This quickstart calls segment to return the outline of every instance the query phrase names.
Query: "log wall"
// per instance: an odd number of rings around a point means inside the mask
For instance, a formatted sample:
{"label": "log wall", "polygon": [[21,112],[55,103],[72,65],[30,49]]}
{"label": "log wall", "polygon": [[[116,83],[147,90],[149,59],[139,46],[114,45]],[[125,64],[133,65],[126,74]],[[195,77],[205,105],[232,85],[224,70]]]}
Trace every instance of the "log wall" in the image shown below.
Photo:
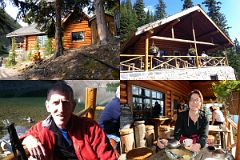
{"label": "log wall", "polygon": [[[88,25],[88,20],[84,19],[79,22],[75,22],[75,23],[72,22],[67,25],[66,26],[64,32],[63,44],[64,48],[68,48],[66,49],[73,48],[79,48],[83,46],[90,45],[91,43],[91,29]],[[72,32],[80,32],[83,31],[84,33],[84,37],[85,37],[84,41],[72,41]]]}
{"label": "log wall", "polygon": [[121,90],[120,95],[121,96],[120,103],[123,104],[128,104],[130,105],[132,111],[132,85],[136,85],[139,86],[153,90],[159,91],[165,94],[165,115],[167,116],[171,116],[173,115],[174,107],[174,100],[178,101],[179,104],[181,100],[185,100],[186,103],[187,101],[187,97],[190,92],[193,89],[188,81],[151,81],[141,80],[137,81],[133,80],[134,81],[121,81],[120,86]]}

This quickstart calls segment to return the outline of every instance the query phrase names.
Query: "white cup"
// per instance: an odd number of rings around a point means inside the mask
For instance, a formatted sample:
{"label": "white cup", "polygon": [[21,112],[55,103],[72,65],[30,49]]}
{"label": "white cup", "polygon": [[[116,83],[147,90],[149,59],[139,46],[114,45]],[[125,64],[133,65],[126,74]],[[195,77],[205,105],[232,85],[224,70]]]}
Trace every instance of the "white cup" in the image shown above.
{"label": "white cup", "polygon": [[193,144],[193,140],[191,139],[184,139],[183,142],[184,146],[187,147]]}

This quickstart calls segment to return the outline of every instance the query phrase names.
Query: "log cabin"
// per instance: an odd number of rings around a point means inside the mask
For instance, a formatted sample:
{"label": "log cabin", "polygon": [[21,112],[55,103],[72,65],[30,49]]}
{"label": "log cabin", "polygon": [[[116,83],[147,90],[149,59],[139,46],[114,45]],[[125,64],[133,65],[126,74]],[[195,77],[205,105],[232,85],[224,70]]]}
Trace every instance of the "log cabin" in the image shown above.
{"label": "log cabin", "polygon": [[[97,31],[96,16],[90,17],[84,13],[82,11],[79,15],[79,13],[72,12],[68,16],[64,18],[62,24],[64,32],[63,35],[63,45],[65,49],[74,49],[93,44],[96,44],[99,40]],[[17,51],[23,51],[27,52],[30,51],[34,51],[38,38],[40,49],[40,51],[44,52],[45,48],[45,43],[47,39],[47,35],[46,32],[43,32],[38,29],[36,24],[32,24],[34,25],[23,27],[10,33],[5,36],[11,38],[15,37],[16,39],[17,47]],[[114,17],[108,14],[105,14],[105,18],[110,32],[113,35],[115,35],[114,21]],[[54,45],[55,40],[53,38],[53,47],[55,47],[55,43]]]}
{"label": "log cabin", "polygon": [[[196,68],[200,68],[224,66],[228,66],[227,56],[214,56],[216,57],[209,56],[209,53],[217,53],[217,52],[233,46],[233,42],[231,40],[213,21],[201,7],[197,5],[182,11],[178,13],[160,20],[155,21],[140,27],[133,33],[130,36],[121,46],[121,55],[120,53],[121,61],[120,63],[121,67],[121,79],[127,79],[122,76],[126,73],[139,72],[158,71],[163,69]],[[135,77],[138,76],[136,73]]]}
{"label": "log cabin", "polygon": [[[180,102],[184,101],[188,104],[188,94],[194,89],[200,90],[203,95],[204,104],[211,103],[216,103],[216,98],[213,91],[212,87],[212,83],[218,83],[218,81],[191,81],[193,80],[185,81],[179,81],[173,80],[175,81],[159,80],[120,80],[120,99],[121,107],[126,108],[126,106],[129,106],[132,115],[134,120],[144,120],[146,124],[153,123],[148,120],[152,118],[151,114],[152,108],[156,101],[161,105],[161,115],[168,118],[172,119],[177,111],[177,106]],[[229,127],[230,133],[225,137],[226,141],[226,146],[230,147],[235,144],[233,138],[233,134],[232,129],[238,130],[237,132],[239,138],[240,134],[238,128],[229,118],[226,118],[226,125],[228,129]],[[229,114],[239,115],[239,99],[236,105],[236,102],[232,109],[228,108]],[[238,150],[236,154],[237,159],[240,159]],[[240,144],[239,139],[237,142],[239,147]],[[240,119],[237,124],[240,125]],[[240,94],[238,94],[238,98],[240,98]],[[236,151],[233,151],[234,156]],[[238,109],[235,107],[238,106]]]}

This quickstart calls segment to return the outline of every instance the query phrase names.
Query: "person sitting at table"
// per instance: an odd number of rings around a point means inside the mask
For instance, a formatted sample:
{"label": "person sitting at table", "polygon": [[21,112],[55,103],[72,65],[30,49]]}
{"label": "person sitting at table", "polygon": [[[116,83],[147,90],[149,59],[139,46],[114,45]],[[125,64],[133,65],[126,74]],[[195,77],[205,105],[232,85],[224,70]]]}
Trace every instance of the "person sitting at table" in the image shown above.
{"label": "person sitting at table", "polygon": [[211,124],[214,125],[220,125],[224,123],[225,121],[224,115],[223,114],[219,109],[219,108],[215,106],[211,106],[210,109],[210,110],[212,113],[212,120]]}
{"label": "person sitting at table", "polygon": [[161,106],[156,100],[155,105],[153,108],[153,116],[154,118],[158,118],[161,114]]}
{"label": "person sitting at table", "polygon": [[[203,102],[203,97],[200,91],[198,90],[193,90],[189,95],[189,110],[182,112],[178,115],[177,120],[175,125],[174,136],[175,139],[180,141],[182,144],[184,139],[189,138],[193,140],[193,144],[186,148],[192,151],[197,152],[207,144],[208,134],[208,120],[204,112],[204,111],[199,110],[202,108]],[[168,140],[164,139],[162,140],[158,140],[157,145],[160,148],[165,148],[168,144]]]}

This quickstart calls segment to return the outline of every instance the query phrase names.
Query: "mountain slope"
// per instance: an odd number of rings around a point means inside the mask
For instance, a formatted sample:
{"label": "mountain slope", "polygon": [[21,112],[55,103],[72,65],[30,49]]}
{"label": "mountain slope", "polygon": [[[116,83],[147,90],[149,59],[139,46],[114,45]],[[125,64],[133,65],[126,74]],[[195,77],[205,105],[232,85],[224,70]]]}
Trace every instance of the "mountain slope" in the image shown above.
{"label": "mountain slope", "polygon": [[21,27],[21,25],[16,22],[12,17],[7,14],[4,10],[0,8],[0,40],[1,38],[0,45],[0,55],[4,53],[7,53],[7,48],[8,48],[10,44],[10,40],[6,38],[6,34],[7,34]]}

